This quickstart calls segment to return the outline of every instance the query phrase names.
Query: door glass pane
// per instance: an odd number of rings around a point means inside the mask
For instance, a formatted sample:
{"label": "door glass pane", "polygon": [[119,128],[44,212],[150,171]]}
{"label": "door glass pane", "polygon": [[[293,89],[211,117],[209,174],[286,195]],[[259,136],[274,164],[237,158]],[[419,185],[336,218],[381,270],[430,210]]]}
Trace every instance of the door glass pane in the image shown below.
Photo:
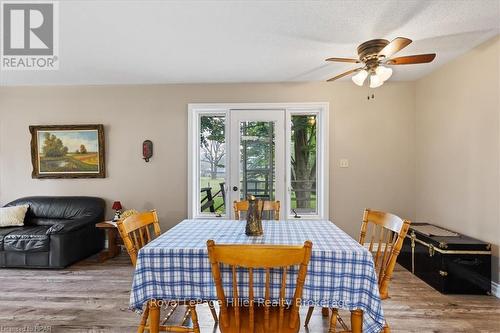
{"label": "door glass pane", "polygon": [[316,180],[317,170],[317,142],[316,137],[317,119],[316,115],[292,115],[291,134],[291,200],[290,207],[300,215],[317,214],[317,203],[316,199],[317,191],[317,184]]}
{"label": "door glass pane", "polygon": [[240,199],[245,199],[249,194],[265,200],[274,200],[275,196],[275,133],[274,122],[252,121],[240,122]]}
{"label": "door glass pane", "polygon": [[200,203],[200,213],[214,213],[221,216],[225,214],[225,202],[226,198],[225,187],[226,170],[225,163],[226,154],[225,135],[225,116],[211,115],[200,115],[200,144],[199,151],[200,157],[199,159],[200,163],[199,168],[200,172],[199,177],[199,185],[200,191],[198,199]]}

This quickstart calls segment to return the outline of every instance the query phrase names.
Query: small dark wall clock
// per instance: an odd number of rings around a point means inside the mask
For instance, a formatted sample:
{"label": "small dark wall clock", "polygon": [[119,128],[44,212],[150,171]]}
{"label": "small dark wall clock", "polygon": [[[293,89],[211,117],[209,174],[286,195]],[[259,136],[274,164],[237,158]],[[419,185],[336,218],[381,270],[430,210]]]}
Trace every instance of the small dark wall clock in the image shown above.
{"label": "small dark wall clock", "polygon": [[149,162],[150,159],[153,155],[153,144],[151,140],[145,140],[143,143],[143,160],[144,158],[145,162]]}

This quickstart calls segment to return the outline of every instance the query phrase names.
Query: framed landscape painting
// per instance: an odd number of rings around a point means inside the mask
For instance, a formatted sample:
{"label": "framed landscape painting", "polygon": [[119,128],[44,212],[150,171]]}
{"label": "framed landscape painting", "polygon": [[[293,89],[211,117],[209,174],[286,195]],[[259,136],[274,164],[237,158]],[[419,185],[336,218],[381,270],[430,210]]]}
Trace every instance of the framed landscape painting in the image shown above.
{"label": "framed landscape painting", "polygon": [[32,178],[104,178],[105,174],[104,129],[103,125],[52,125],[50,126],[29,126],[32,137],[31,142],[31,153],[33,168]]}

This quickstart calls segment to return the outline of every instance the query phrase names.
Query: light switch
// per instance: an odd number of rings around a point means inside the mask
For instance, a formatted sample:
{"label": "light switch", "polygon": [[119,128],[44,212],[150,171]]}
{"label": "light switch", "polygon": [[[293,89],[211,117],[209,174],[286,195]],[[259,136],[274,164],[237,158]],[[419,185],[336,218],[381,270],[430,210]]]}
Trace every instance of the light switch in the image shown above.
{"label": "light switch", "polygon": [[349,166],[349,160],[347,159],[340,159],[340,163],[339,164],[341,168],[348,168]]}

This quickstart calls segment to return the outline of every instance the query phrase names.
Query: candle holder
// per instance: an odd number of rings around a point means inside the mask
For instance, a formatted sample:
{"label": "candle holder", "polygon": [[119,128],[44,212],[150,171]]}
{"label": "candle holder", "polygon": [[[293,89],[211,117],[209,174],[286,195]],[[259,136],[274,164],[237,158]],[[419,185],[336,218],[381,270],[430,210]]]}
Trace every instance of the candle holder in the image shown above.
{"label": "candle holder", "polygon": [[247,198],[249,204],[247,212],[246,221],[247,221],[245,231],[246,236],[259,236],[263,235],[262,218],[262,213],[264,205],[264,200],[256,199],[254,195],[249,195]]}

